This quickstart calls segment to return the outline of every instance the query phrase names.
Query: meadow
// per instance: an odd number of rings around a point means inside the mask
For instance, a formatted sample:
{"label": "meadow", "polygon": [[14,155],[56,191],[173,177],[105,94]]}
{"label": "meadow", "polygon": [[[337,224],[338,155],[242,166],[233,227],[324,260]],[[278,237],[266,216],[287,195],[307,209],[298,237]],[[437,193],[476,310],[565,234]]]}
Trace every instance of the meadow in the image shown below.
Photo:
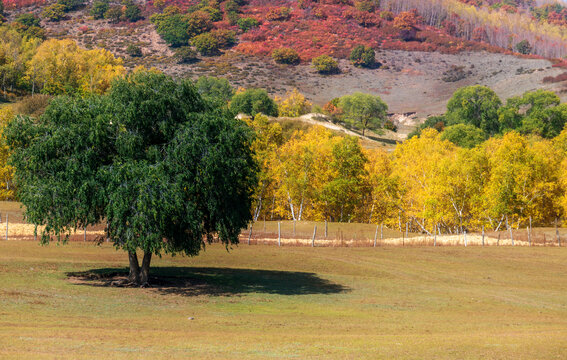
{"label": "meadow", "polygon": [[35,241],[0,241],[0,358],[68,359],[255,359],[278,358],[319,359],[564,359],[567,339],[567,249],[555,247],[430,247],[328,248],[257,246],[238,245],[227,251],[223,246],[214,244],[196,258],[162,256],[154,260],[151,272],[152,288],[113,287],[110,280],[126,271],[127,256],[110,245],[78,242],[62,245],[39,246]]}

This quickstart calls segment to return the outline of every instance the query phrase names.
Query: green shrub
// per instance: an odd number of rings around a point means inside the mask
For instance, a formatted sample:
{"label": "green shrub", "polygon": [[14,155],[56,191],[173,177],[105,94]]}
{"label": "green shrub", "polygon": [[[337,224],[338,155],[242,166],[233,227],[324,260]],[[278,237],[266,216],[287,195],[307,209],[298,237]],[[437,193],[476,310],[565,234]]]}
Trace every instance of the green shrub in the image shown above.
{"label": "green shrub", "polygon": [[215,29],[217,30],[212,30],[210,33],[217,41],[219,45],[219,48],[228,48],[236,44],[236,34],[234,31],[225,29]]}
{"label": "green shrub", "polygon": [[91,8],[90,13],[95,19],[103,19],[105,15],[106,11],[108,11],[109,7],[109,5],[108,1],[104,0],[97,0],[95,1],[94,1]]}
{"label": "green shrub", "polygon": [[254,18],[248,17],[244,17],[246,18],[240,18],[237,22],[238,27],[244,32],[246,32],[255,27],[259,26],[259,21]]}
{"label": "green shrub", "polygon": [[129,21],[131,22],[135,22],[141,19],[142,19],[141,12],[142,14],[142,12],[139,6],[133,2],[129,1],[126,5],[123,16]]}
{"label": "green shrub", "polygon": [[294,49],[288,48],[280,48],[272,51],[272,57],[276,63],[285,64],[299,64],[300,62],[300,58],[298,53]]}
{"label": "green shrub", "polygon": [[83,0],[58,0],[57,3],[62,5],[65,6],[65,11],[68,12],[76,9],[84,5]]}
{"label": "green shrub", "polygon": [[187,32],[190,38],[207,32],[211,30],[213,26],[210,14],[204,11],[196,11],[186,16]]}
{"label": "green shrub", "polygon": [[108,7],[110,8],[105,12],[104,17],[106,19],[113,23],[119,23],[123,15],[122,7],[117,5],[113,5],[115,6]]}
{"label": "green shrub", "polygon": [[234,95],[234,90],[226,78],[222,78],[201,76],[197,81],[195,85],[199,93],[205,98],[211,100],[215,100],[220,101],[226,104]]}
{"label": "green shrub", "polygon": [[162,38],[165,41],[171,46],[176,47],[187,45],[188,41],[190,37],[187,31],[188,27],[184,15],[172,11],[176,10],[171,8],[172,12],[166,12],[167,8],[166,7],[163,14],[155,14],[150,17],[151,22],[154,23],[157,32]]}
{"label": "green shrub", "polygon": [[237,12],[231,11],[229,12],[227,12],[227,19],[230,25],[232,26],[237,24],[240,18],[240,16]]}
{"label": "green shrub", "polygon": [[44,8],[42,12],[42,17],[47,20],[50,21],[54,22],[58,22],[65,18],[66,14],[65,12],[66,8],[65,5],[55,3]]}
{"label": "green shrub", "polygon": [[278,112],[277,105],[274,100],[270,98],[265,90],[261,89],[249,89],[242,92],[240,92],[234,95],[230,103],[230,110],[237,114],[242,113],[250,116],[254,116],[259,113],[262,113],[269,116],[277,116]]}
{"label": "green shrub", "polygon": [[222,20],[222,15],[221,11],[217,9],[210,6],[207,6],[200,9],[203,11],[209,14],[210,16],[211,21],[215,22],[218,21]]}
{"label": "green shrub", "polygon": [[322,55],[317,57],[312,60],[312,66],[316,69],[318,73],[323,74],[335,74],[340,72],[340,70],[337,61],[327,55]]}
{"label": "green shrub", "polygon": [[516,44],[516,49],[518,53],[524,54],[526,55],[531,53],[533,49],[529,42],[527,40],[523,40]]}
{"label": "green shrub", "polygon": [[234,12],[237,13],[240,11],[240,5],[238,5],[236,1],[232,0],[228,0],[225,4],[224,9],[226,13]]}
{"label": "green shrub", "polygon": [[132,44],[131,44],[127,46],[126,50],[125,50],[128,55],[132,57],[141,57],[143,54],[141,49],[139,46]]}
{"label": "green shrub", "polygon": [[375,57],[375,52],[372,48],[362,45],[358,45],[351,51],[350,58],[351,61],[355,66],[368,68],[372,67],[376,64]]}
{"label": "green shrub", "polygon": [[192,41],[192,45],[198,50],[201,55],[207,56],[211,56],[218,55],[219,53],[220,46],[219,42],[216,37],[209,33],[204,33],[193,37]]}
{"label": "green shrub", "polygon": [[187,64],[196,62],[198,59],[197,53],[195,50],[188,46],[184,46],[177,49],[174,56],[178,63],[181,64]]}

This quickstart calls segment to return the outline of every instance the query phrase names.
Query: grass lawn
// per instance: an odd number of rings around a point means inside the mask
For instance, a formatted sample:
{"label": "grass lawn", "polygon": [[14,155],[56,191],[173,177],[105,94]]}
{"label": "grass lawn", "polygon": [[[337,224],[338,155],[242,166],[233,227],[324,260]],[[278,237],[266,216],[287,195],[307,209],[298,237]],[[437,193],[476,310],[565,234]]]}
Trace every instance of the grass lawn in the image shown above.
{"label": "grass lawn", "polygon": [[99,280],[73,281],[68,273],[86,271],[99,275],[125,270],[127,256],[106,244],[99,246],[87,243],[43,247],[32,241],[0,241],[0,358],[139,359],[264,359],[268,358],[321,359],[565,359],[567,346],[567,248],[456,247],[314,248],[239,245],[228,254],[222,246],[214,245],[197,258],[171,257],[155,258],[152,270],[157,286],[149,289],[112,287]]}

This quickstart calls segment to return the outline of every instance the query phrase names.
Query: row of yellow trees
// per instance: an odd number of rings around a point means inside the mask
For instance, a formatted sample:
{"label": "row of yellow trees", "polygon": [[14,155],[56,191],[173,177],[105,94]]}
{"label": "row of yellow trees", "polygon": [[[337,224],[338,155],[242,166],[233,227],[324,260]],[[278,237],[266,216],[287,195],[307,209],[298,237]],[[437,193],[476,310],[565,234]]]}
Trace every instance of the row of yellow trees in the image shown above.
{"label": "row of yellow trees", "polygon": [[460,148],[448,141],[442,139],[437,130],[427,129],[421,135],[398,145],[393,152],[362,148],[357,138],[340,136],[322,127],[314,127],[306,131],[296,131],[287,141],[283,138],[281,125],[259,115],[249,122],[258,134],[254,147],[262,170],[253,211],[256,219],[277,219],[347,221],[382,223],[393,228],[403,229],[408,222],[413,231],[452,233],[479,229],[483,226],[489,229],[525,226],[531,219],[533,226],[551,224],[567,209],[567,202],[564,195],[567,188],[567,130],[553,140],[524,136],[513,132],[491,139],[472,149]]}

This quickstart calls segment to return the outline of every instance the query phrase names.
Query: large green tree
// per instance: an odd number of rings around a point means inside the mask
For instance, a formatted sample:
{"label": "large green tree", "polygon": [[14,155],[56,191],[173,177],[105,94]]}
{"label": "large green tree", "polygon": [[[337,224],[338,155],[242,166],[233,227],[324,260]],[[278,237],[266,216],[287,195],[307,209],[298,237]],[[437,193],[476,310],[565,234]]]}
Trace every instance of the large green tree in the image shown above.
{"label": "large green tree", "polygon": [[[145,284],[148,280],[151,257],[163,253],[195,255],[215,236],[225,244],[237,243],[240,231],[251,219],[251,197],[257,181],[257,167],[250,149],[252,136],[248,127],[225,110],[212,108],[203,101],[193,85],[187,81],[176,82],[163,74],[136,72],[126,78],[115,81],[108,95],[84,98],[57,97],[38,121],[23,116],[10,123],[4,134],[13,153],[12,162],[16,169],[15,180],[30,223],[45,226],[41,241],[48,242],[52,236],[62,237],[79,228],[106,222],[106,236],[118,248],[128,252],[130,264],[129,280],[136,284]],[[138,262],[137,249],[144,253],[141,267]]]}
{"label": "large green tree", "polygon": [[502,104],[500,99],[494,91],[484,86],[476,85],[462,88],[456,91],[448,103],[446,117],[448,121],[448,125],[452,125],[464,123],[472,125],[481,129],[489,135],[497,134],[500,130],[500,125],[498,119],[498,110]]}
{"label": "large green tree", "polygon": [[347,123],[361,130],[364,137],[365,131],[369,129],[371,130],[381,127],[385,119],[386,119],[388,107],[386,103],[382,101],[380,97],[358,92],[356,92],[351,95],[340,97],[339,106],[343,110],[342,119]]}

